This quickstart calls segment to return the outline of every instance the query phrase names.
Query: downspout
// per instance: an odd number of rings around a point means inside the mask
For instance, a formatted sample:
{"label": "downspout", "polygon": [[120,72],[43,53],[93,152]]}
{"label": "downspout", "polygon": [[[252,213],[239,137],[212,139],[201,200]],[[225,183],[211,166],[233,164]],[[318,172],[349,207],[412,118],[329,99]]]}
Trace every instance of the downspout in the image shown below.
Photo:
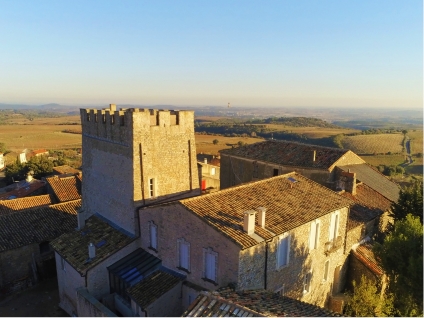
{"label": "downspout", "polygon": [[267,287],[267,271],[268,255],[268,244],[265,240],[265,258],[264,275],[264,288],[266,291]]}

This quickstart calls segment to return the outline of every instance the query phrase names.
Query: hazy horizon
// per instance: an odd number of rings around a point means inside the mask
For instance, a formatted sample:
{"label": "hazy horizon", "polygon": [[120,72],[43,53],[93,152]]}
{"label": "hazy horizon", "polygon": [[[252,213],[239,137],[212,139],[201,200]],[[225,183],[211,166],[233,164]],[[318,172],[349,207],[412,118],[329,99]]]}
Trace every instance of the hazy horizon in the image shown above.
{"label": "hazy horizon", "polygon": [[317,1],[295,0],[262,2],[134,1],[28,1],[18,0],[4,3],[0,12],[0,33],[3,49],[0,53],[2,76],[0,80],[0,95],[4,103],[44,104],[51,103],[78,105],[121,104],[190,106],[227,105],[246,107],[282,107],[418,109],[423,105],[423,1],[413,0],[401,2],[396,0],[357,1],[353,2],[329,0]]}

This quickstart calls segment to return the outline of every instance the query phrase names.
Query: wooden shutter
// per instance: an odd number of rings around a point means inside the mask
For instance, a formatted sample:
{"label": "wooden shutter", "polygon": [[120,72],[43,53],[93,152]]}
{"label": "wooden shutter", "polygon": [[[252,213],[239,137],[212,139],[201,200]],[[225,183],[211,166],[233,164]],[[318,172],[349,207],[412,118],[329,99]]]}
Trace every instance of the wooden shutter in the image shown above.
{"label": "wooden shutter", "polygon": [[284,266],[288,264],[288,259],[289,245],[290,237],[288,236],[286,236],[279,241],[278,252],[278,267]]}
{"label": "wooden shutter", "polygon": [[207,252],[206,255],[206,278],[211,280],[214,281],[216,280],[215,274],[216,276],[216,269],[215,271],[216,265],[216,256],[212,254],[209,252]]}
{"label": "wooden shutter", "polygon": [[151,242],[151,247],[155,249],[157,249],[157,227],[152,222],[150,225]]}
{"label": "wooden shutter", "polygon": [[319,244],[320,230],[320,222],[318,221],[316,222],[315,231],[315,240],[314,245],[315,243],[315,248],[318,248]]}
{"label": "wooden shutter", "polygon": [[336,239],[338,235],[339,218],[339,214],[337,213],[335,213],[334,220],[334,231],[333,238]]}
{"label": "wooden shutter", "polygon": [[334,233],[335,219],[335,215],[333,212],[331,215],[330,225],[329,234],[329,239],[331,242],[334,238]]}
{"label": "wooden shutter", "polygon": [[311,250],[315,248],[316,232],[316,223],[314,222],[312,222],[310,226],[309,246],[310,251]]}
{"label": "wooden shutter", "polygon": [[180,248],[180,267],[189,270],[189,246],[188,244],[184,242],[180,242],[179,244]]}

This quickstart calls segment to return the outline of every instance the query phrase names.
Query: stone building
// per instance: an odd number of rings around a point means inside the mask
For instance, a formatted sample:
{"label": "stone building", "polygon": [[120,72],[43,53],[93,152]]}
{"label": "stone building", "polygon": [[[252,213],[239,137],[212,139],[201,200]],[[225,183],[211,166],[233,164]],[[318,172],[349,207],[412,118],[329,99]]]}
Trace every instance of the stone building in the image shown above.
{"label": "stone building", "polygon": [[[92,109],[81,109],[83,155],[82,156],[82,168],[84,175],[84,183],[81,190],[82,196],[82,207],[78,214],[78,229],[53,241],[51,246],[55,249],[61,307],[71,315],[75,314],[85,316],[99,310],[98,304],[99,300],[108,308],[123,315],[145,310],[153,311],[159,315],[167,313],[159,310],[156,302],[149,303],[141,299],[137,288],[138,284],[147,284],[147,279],[153,270],[167,271],[166,269],[153,267],[146,271],[139,269],[139,280],[126,281],[128,277],[113,273],[113,266],[121,262],[124,267],[133,262],[132,253],[137,253],[137,266],[143,266],[147,253],[140,251],[140,234],[138,208],[189,197],[200,194],[194,135],[194,113],[190,111],[168,111],[164,110],[124,109],[116,110],[116,105],[110,105],[109,109],[96,110]],[[163,297],[176,292],[174,288],[162,288]],[[126,287],[117,288],[114,277]],[[171,275],[182,276],[171,271]],[[130,286],[134,298],[130,297]]]}
{"label": "stone building", "polygon": [[286,141],[269,140],[257,143],[220,151],[221,157],[221,172],[220,176],[222,189],[242,183],[267,178],[294,171],[303,175],[312,180],[326,186],[331,189],[335,190],[335,167],[353,164],[362,164],[366,162],[350,150],[332,148]]}
{"label": "stone building", "polygon": [[217,157],[215,159],[213,155],[210,161],[206,156],[202,161],[199,161],[199,157],[201,156],[197,155],[198,160],[199,174],[201,177],[201,191],[207,193],[212,192],[220,190],[220,161]]}
{"label": "stone building", "polygon": [[[352,201],[296,173],[290,173],[281,176],[234,187],[198,197],[181,200],[175,202],[140,209],[141,247],[162,260],[164,266],[186,275],[186,280],[207,290],[214,290],[232,283],[238,290],[263,289],[280,293],[310,303],[324,306],[333,293],[339,293],[343,287],[346,268],[345,237],[349,207]],[[189,290],[193,297],[198,294]]]}

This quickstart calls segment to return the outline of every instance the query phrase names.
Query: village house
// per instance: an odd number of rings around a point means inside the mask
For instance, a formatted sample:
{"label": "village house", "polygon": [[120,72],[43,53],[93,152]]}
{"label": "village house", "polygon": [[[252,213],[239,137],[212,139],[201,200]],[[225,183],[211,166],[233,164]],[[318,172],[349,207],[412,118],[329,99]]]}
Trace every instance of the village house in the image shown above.
{"label": "village house", "polygon": [[[281,176],[237,186],[210,194],[169,203],[140,209],[140,219],[141,247],[161,259],[164,266],[186,275],[188,281],[207,290],[214,290],[232,283],[236,285],[236,290],[263,289],[276,292],[310,303],[324,306],[332,295],[342,291],[346,268],[345,237],[349,208],[352,201],[296,173],[290,173]],[[198,296],[194,291],[186,290],[192,297]],[[183,298],[190,298],[183,293]]]}
{"label": "village house", "polygon": [[198,154],[197,156],[198,162],[199,175],[201,176],[201,188],[202,192],[212,192],[220,190],[220,159],[216,158],[215,156]]}
{"label": "village house", "polygon": [[81,199],[82,178],[82,174],[70,175],[72,176],[63,175],[48,177],[46,179],[47,192],[55,198],[56,202],[64,202]]}
{"label": "village house", "polygon": [[33,173],[31,170],[27,175],[26,179],[12,184],[0,189],[0,200],[8,200],[30,196],[35,196],[47,193],[46,192],[45,181],[39,180],[33,178]]}
{"label": "village house", "polygon": [[46,205],[51,202],[49,195],[44,195],[4,201],[0,201],[0,255],[0,296],[4,296],[13,292],[34,284],[41,278],[51,276],[55,271],[54,253],[49,245],[50,241],[63,234],[74,230],[77,224],[76,214],[81,204],[81,200],[70,201],[65,203]]}
{"label": "village house", "polygon": [[76,175],[82,172],[80,171],[82,170],[76,169],[68,165],[60,165],[62,166],[57,166],[53,167],[53,174],[56,175],[69,176]]}
{"label": "village house", "polygon": [[391,201],[396,202],[399,194],[399,186],[370,166],[361,158],[350,150],[326,147],[287,141],[268,140],[245,146],[221,150],[221,164],[220,177],[222,189],[242,183],[267,178],[289,172],[295,171],[333,190],[343,190],[343,180],[341,180],[341,171],[356,173],[357,182],[362,182],[380,193]]}

